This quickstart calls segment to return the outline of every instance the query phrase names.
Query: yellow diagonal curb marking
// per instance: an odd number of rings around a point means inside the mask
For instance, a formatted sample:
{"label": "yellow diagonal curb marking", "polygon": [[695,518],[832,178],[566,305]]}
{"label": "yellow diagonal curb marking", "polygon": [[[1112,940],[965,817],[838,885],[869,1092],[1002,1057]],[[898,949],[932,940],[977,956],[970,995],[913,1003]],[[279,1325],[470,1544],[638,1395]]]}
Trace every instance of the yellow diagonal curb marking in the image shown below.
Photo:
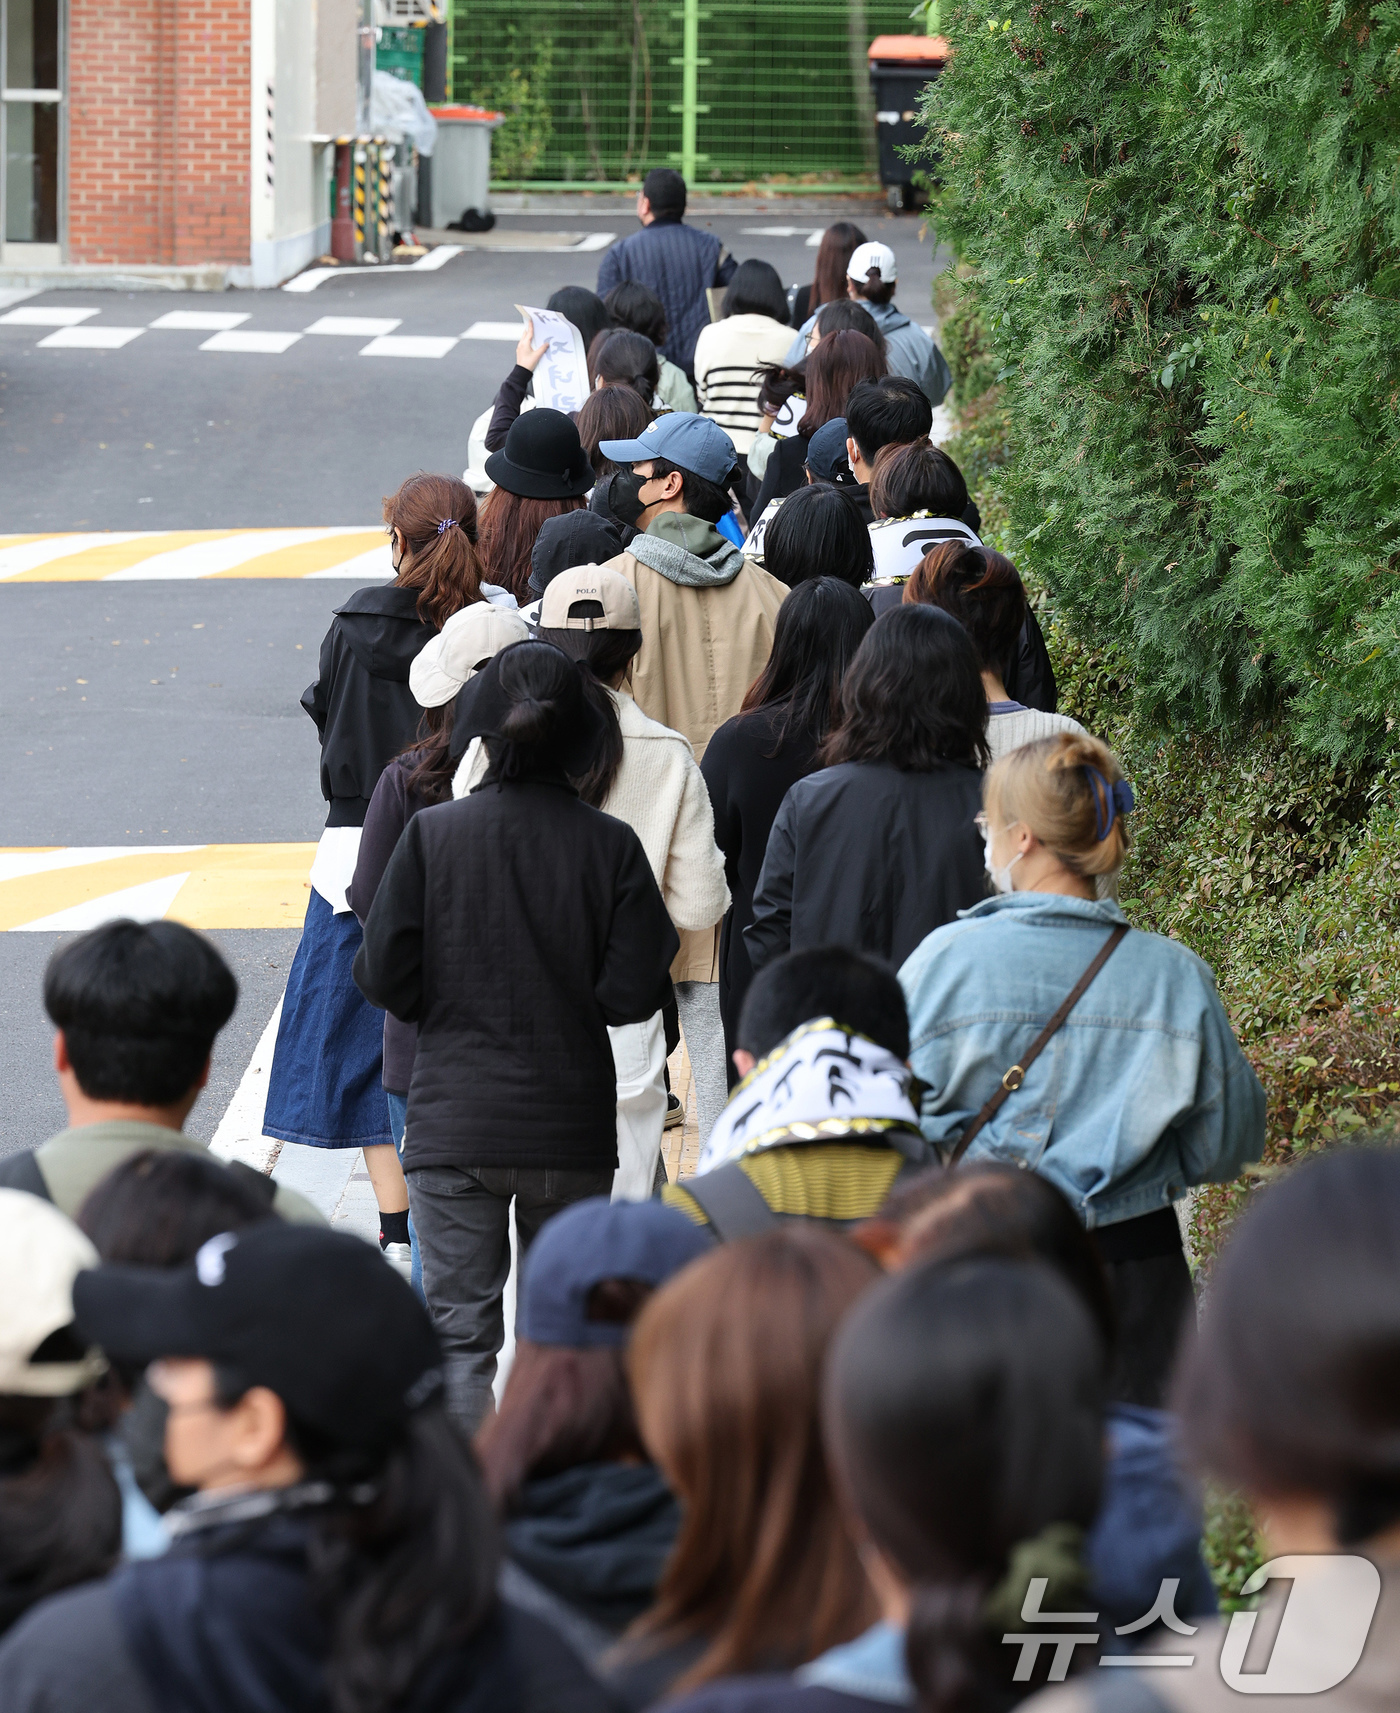
{"label": "yellow diagonal curb marking", "polygon": [[[0,848],[0,876],[8,869],[14,877],[0,879],[0,930],[15,930],[81,906],[98,906],[103,898],[152,882],[187,873],[188,877],[164,910],[165,917],[202,929],[300,928],[309,898],[309,873],[316,849],[315,843],[213,844],[194,847],[147,847],[114,857],[94,851],[94,860],[84,863],[81,848]],[[30,857],[40,872],[16,873]]]}
{"label": "yellow diagonal curb marking", "polygon": [[[324,526],[316,528],[235,529],[0,535],[0,584],[107,580],[294,579],[334,573],[342,565],[347,577],[372,578],[375,574],[390,575],[384,529]],[[363,556],[381,550],[382,566],[366,566]]]}

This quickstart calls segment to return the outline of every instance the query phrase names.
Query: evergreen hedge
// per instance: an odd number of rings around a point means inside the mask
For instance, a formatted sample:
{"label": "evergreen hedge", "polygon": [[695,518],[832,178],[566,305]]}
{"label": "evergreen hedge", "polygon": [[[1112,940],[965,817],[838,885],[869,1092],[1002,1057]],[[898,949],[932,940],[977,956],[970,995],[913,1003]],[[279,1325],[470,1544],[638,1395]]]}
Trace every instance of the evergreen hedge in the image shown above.
{"label": "evergreen hedge", "polygon": [[1231,732],[1262,715],[1328,761],[1376,765],[1393,752],[1400,657],[1400,5],[1290,0],[1137,0],[1130,6],[1039,0],[994,17],[956,0],[942,11],[956,56],[927,96],[925,125],[941,155],[937,226],[967,263],[1016,453],[998,488],[1009,542],[1078,638],[1115,649],[1134,708],[1156,724]]}

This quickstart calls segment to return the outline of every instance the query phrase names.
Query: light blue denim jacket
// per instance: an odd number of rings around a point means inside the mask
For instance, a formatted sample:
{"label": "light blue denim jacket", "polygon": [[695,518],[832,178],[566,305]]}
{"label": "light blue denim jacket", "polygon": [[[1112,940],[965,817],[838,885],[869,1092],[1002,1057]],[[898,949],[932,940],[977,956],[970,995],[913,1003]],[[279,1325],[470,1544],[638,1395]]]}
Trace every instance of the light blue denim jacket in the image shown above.
{"label": "light blue denim jacket", "polygon": [[[1230,1180],[1262,1153],[1265,1136],[1265,1094],[1233,1035],[1209,967],[1185,947],[1166,937],[1135,930],[1122,942],[1008,1101],[978,1134],[965,1157],[1011,1160],[1039,1171],[1065,1193],[1088,1228],[1112,1224],[1167,1206],[1195,1183]],[[1076,983],[1114,925],[1127,920],[1116,904],[1027,891],[987,899],[929,935],[899,971],[910,1012],[912,1068],[926,1085],[920,1119],[927,1139],[945,1149],[953,1145]]]}

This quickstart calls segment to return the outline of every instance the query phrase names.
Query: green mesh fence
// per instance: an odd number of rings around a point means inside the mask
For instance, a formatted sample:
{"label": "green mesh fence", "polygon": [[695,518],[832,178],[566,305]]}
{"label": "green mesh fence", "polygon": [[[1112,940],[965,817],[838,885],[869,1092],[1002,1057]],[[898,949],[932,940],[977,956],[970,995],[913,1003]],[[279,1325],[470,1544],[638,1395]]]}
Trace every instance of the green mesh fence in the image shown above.
{"label": "green mesh fence", "polygon": [[[678,0],[538,0],[527,9],[514,0],[453,0],[451,50],[452,99],[486,104],[508,115],[492,142],[494,179],[622,183],[655,165],[681,165],[682,10]],[[874,176],[874,134],[865,49],[876,34],[910,32],[909,0],[700,0],[696,181],[726,183],[785,176],[793,181]]]}

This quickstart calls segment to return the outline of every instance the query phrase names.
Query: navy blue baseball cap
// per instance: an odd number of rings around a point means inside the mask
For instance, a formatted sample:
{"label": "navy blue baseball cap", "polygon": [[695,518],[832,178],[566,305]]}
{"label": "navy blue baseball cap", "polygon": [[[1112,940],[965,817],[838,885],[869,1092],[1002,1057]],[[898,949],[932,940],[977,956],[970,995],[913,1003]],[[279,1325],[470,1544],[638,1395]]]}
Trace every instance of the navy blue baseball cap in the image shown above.
{"label": "navy blue baseball cap", "polygon": [[672,412],[656,418],[637,439],[602,441],[599,446],[603,456],[620,464],[629,465],[659,457],[716,484],[723,484],[738,460],[735,446],[728,434],[710,418],[686,412]]}
{"label": "navy blue baseball cap", "polygon": [[848,429],[845,418],[837,418],[827,423],[812,436],[808,445],[806,466],[816,480],[831,482],[844,481],[848,484],[854,480],[850,468],[847,450]]}
{"label": "navy blue baseball cap", "polygon": [[547,1222],[528,1251],[523,1267],[516,1335],[533,1343],[576,1348],[625,1345],[631,1328],[618,1323],[589,1320],[587,1310],[588,1294],[604,1279],[629,1279],[656,1286],[714,1247],[714,1238],[682,1214],[658,1201],[612,1203],[600,1196],[573,1204]]}

